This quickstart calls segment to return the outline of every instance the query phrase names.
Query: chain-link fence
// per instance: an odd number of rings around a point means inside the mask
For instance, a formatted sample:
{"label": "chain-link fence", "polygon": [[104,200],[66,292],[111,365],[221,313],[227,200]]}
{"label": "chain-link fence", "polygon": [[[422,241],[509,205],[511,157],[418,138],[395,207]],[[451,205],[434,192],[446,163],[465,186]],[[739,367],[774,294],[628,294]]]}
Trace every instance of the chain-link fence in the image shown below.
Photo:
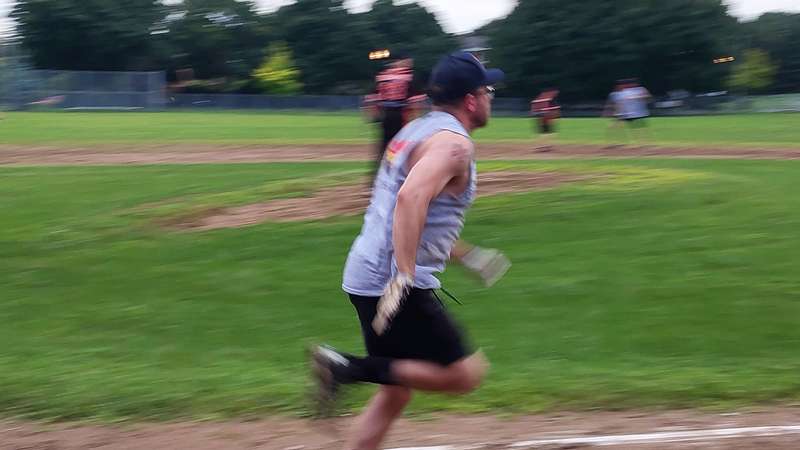
{"label": "chain-link fence", "polygon": [[0,106],[9,109],[42,109],[47,108],[77,110],[155,110],[164,108],[166,103],[167,86],[165,72],[111,72],[89,71],[33,70],[26,55],[15,45],[2,45],[0,49]]}
{"label": "chain-link fence", "polygon": [[83,71],[33,70],[29,74],[30,81],[26,85],[24,93],[25,106],[35,106],[39,105],[71,110],[145,110],[162,109],[166,104],[166,80],[164,72],[105,72]]}
{"label": "chain-link fence", "polygon": [[307,95],[287,96],[240,94],[173,94],[168,98],[168,107],[182,109],[210,108],[229,109],[295,110],[346,111],[355,111],[360,108],[362,97],[358,96],[315,96]]}
{"label": "chain-link fence", "polygon": [[0,45],[0,108],[9,109],[17,108],[20,104],[24,103],[24,93],[29,87],[29,75],[32,68],[26,55],[19,51],[19,47],[11,44]]}
{"label": "chain-link fence", "polygon": [[[355,96],[282,96],[227,94],[172,94],[167,100],[167,109],[217,109],[240,110],[253,109],[262,110],[357,111],[361,104],[361,97]],[[793,94],[770,96],[736,96],[725,93],[713,93],[701,95],[689,95],[679,98],[662,97],[655,100],[650,104],[652,114],[660,116],[685,115],[732,114],[778,112],[800,112],[800,94]],[[493,102],[493,114],[500,116],[527,116],[530,108],[529,99],[498,97]],[[602,115],[606,106],[603,101],[588,101],[586,102],[566,102],[562,104],[562,114],[566,117],[597,117]]]}

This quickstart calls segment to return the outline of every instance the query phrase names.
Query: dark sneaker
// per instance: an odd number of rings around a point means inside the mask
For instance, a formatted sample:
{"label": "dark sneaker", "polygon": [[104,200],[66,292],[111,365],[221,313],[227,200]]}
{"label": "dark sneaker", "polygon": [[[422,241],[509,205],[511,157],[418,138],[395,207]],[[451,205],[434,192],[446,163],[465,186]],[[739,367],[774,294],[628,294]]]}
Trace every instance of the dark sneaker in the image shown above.
{"label": "dark sneaker", "polygon": [[312,374],[316,383],[316,391],[314,397],[314,416],[318,418],[328,418],[334,415],[341,385],[350,382],[347,373],[350,363],[346,357],[331,347],[325,345],[313,346],[310,352],[310,359]]}

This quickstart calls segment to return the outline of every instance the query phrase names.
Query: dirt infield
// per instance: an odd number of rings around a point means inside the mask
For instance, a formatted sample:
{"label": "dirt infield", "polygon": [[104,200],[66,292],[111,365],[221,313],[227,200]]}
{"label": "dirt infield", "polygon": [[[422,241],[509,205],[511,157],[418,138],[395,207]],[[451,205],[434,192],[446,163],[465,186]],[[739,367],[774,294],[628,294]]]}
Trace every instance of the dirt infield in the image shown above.
{"label": "dirt infield", "polygon": [[[274,222],[286,222],[306,220],[319,220],[337,216],[355,215],[363,212],[369,201],[370,193],[364,181],[354,185],[337,186],[318,190],[313,196],[276,200],[237,207],[211,210],[204,214],[195,213],[187,217],[179,217],[162,224],[169,228],[182,230],[199,231],[247,226],[267,221]],[[481,174],[479,196],[488,196],[504,193],[525,192],[533,190],[550,188],[566,183],[584,180],[590,177],[549,172],[487,172]]]}
{"label": "dirt infield", "polygon": [[[701,413],[695,411],[566,413],[508,418],[481,415],[471,416],[445,416],[423,421],[402,420],[393,430],[385,448],[448,445],[477,449],[508,449],[513,444],[526,441],[570,437],[599,436],[765,426],[800,424],[800,408],[774,408],[769,410],[722,414]],[[115,426],[99,426],[68,424],[47,425],[13,422],[0,423],[0,449],[23,449],[70,450],[85,449],[166,450],[183,449],[206,450],[216,449],[305,450],[336,450],[340,448],[341,431],[346,430],[352,418],[345,417],[322,424],[306,420],[274,419],[245,422],[190,422],[167,424],[126,424]],[[609,448],[646,449],[796,449],[800,434],[779,436],[709,440],[698,442],[660,443],[655,445],[622,445]],[[516,447],[521,448],[591,448],[584,445]]]}
{"label": "dirt infield", "polygon": [[[74,147],[20,146],[0,145],[0,165],[95,165],[237,163],[332,161],[365,161],[371,159],[374,149],[368,145],[271,146],[247,145],[230,145],[188,144],[183,143],[162,145]],[[560,145],[548,152],[536,151],[531,144],[508,143],[504,144],[478,144],[478,158],[484,160],[577,158],[600,157],[665,157],[759,159],[800,159],[800,148],[754,148],[722,147],[714,148],[649,146],[639,147],[622,146],[610,147],[583,145]]]}

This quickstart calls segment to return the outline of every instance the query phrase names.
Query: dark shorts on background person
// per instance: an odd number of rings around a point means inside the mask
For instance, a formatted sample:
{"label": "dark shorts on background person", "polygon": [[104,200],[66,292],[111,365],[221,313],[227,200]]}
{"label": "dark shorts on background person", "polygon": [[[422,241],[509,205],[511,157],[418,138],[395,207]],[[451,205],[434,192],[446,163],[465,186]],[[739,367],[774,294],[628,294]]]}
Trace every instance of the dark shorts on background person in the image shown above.
{"label": "dark shorts on background person", "polygon": [[373,177],[378,173],[388,145],[394,137],[404,127],[404,108],[400,107],[382,107],[380,116],[381,128],[381,140],[378,144],[376,151],[373,169]]}
{"label": "dark shorts on background person", "polygon": [[394,137],[404,126],[404,107],[384,107],[382,115],[382,152],[384,152],[389,143]]}
{"label": "dark shorts on background person", "polygon": [[451,318],[446,309],[433,290],[413,289],[403,303],[402,307],[392,321],[388,330],[379,337],[371,325],[377,311],[378,297],[365,297],[350,294],[350,299],[356,310],[361,324],[362,333],[369,356],[430,361],[444,365],[450,365],[473,354],[459,325]]}
{"label": "dark shorts on background person", "polygon": [[538,122],[538,132],[541,134],[551,134],[556,132],[555,122],[552,120],[548,120],[540,119],[536,122]]}

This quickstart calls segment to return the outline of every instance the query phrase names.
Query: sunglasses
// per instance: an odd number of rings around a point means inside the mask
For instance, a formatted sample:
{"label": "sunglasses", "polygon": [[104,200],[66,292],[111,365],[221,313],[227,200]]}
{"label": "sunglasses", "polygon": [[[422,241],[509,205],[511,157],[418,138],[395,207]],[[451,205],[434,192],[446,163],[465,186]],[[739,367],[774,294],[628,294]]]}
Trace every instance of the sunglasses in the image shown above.
{"label": "sunglasses", "polygon": [[492,86],[483,86],[483,88],[472,92],[471,95],[476,96],[482,95],[486,95],[492,101],[495,97],[495,93],[496,89]]}

